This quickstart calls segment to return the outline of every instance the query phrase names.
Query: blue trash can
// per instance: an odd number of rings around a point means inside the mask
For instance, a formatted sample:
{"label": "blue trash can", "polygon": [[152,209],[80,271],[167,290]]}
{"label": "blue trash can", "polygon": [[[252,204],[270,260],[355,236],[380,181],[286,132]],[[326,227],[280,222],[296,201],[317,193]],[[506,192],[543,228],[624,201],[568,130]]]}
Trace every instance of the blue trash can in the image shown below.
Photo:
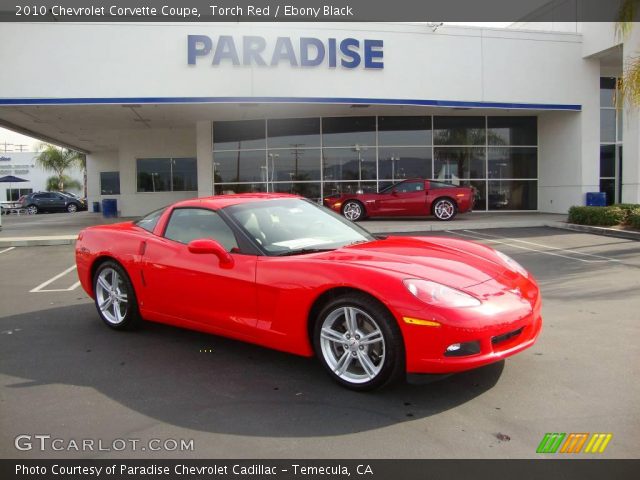
{"label": "blue trash can", "polygon": [[118,216],[117,211],[117,199],[102,199],[102,209],[103,217],[108,218],[114,218]]}
{"label": "blue trash can", "polygon": [[98,201],[92,203],[93,208],[93,212],[95,213],[99,213],[101,210],[100,206],[100,202],[96,202]]}
{"label": "blue trash can", "polygon": [[586,195],[586,206],[596,206],[603,207],[607,205],[606,192],[588,192]]}

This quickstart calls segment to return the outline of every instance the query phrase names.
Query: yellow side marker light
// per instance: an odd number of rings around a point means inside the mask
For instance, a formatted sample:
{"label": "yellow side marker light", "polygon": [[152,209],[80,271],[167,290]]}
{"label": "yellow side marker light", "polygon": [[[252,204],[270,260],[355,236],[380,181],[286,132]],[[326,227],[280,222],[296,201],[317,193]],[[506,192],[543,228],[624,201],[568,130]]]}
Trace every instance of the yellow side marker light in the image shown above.
{"label": "yellow side marker light", "polygon": [[438,322],[432,321],[419,319],[410,317],[403,317],[404,322],[408,324],[412,324],[417,325],[435,327],[439,327],[442,325]]}

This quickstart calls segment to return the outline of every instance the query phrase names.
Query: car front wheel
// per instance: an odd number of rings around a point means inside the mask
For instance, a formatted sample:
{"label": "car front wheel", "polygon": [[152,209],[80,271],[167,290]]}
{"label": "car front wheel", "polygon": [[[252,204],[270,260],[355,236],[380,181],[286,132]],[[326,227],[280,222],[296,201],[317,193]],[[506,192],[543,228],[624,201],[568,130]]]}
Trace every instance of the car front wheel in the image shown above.
{"label": "car front wheel", "polygon": [[29,205],[26,209],[27,213],[31,215],[37,214],[38,212],[38,207],[35,205]]}
{"label": "car front wheel", "polygon": [[71,203],[67,205],[67,211],[70,213],[75,213],[78,209],[76,204],[75,203]]}
{"label": "car front wheel", "polygon": [[106,261],[100,265],[95,274],[93,283],[95,295],[95,304],[101,318],[109,327],[120,330],[129,329],[138,325],[141,319],[139,314],[137,302],[134,290],[128,275],[120,265],[113,261]]}
{"label": "car front wheel", "polygon": [[401,376],[404,369],[404,361],[403,346],[399,329],[393,318],[386,308],[370,297],[358,294],[350,294],[336,299],[325,306],[317,319],[314,330],[314,345],[317,356],[332,378],[343,386],[353,390],[371,390],[392,382]]}
{"label": "car front wheel", "polygon": [[456,216],[457,212],[457,207],[453,201],[445,198],[437,200],[433,207],[433,213],[435,217],[439,220],[444,221],[452,220]]}
{"label": "car front wheel", "polygon": [[343,207],[343,216],[349,220],[354,222],[359,220],[364,217],[364,210],[362,204],[356,201],[347,201]]}

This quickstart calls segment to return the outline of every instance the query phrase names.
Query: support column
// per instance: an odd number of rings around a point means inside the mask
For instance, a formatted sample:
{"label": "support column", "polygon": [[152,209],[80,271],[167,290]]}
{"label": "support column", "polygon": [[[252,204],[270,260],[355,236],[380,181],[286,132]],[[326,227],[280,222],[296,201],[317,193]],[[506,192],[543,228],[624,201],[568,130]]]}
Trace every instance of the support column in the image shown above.
{"label": "support column", "polygon": [[213,149],[212,128],[212,121],[199,121],[196,125],[197,138],[196,139],[198,182],[198,197],[213,196],[213,158],[212,153]]}

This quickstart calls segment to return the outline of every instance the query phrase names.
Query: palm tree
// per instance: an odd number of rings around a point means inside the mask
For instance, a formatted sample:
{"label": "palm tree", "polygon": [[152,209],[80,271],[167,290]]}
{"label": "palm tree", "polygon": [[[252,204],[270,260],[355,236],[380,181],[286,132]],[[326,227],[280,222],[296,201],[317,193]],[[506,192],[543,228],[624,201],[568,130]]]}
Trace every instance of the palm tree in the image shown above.
{"label": "palm tree", "polygon": [[53,172],[58,182],[58,191],[64,190],[65,178],[65,172],[70,168],[77,165],[81,165],[81,158],[83,155],[76,151],[64,148],[60,148],[52,145],[43,143],[38,147],[39,153],[35,159],[37,165],[47,171]]}
{"label": "palm tree", "polygon": [[[80,190],[82,187],[81,183],[77,180],[73,179],[67,175],[63,175],[62,180],[64,185],[67,190]],[[59,191],[60,178],[56,176],[52,176],[47,178],[46,185],[46,191]]]}
{"label": "palm tree", "polygon": [[[620,94],[618,98],[618,105],[622,106],[627,99],[632,106],[640,107],[640,56],[635,55],[628,58],[623,73],[623,75],[618,84],[618,90]],[[616,25],[616,36],[620,39],[624,40],[628,37],[633,27],[635,18],[638,12],[638,8],[640,5],[640,0],[623,0],[619,10]]]}

